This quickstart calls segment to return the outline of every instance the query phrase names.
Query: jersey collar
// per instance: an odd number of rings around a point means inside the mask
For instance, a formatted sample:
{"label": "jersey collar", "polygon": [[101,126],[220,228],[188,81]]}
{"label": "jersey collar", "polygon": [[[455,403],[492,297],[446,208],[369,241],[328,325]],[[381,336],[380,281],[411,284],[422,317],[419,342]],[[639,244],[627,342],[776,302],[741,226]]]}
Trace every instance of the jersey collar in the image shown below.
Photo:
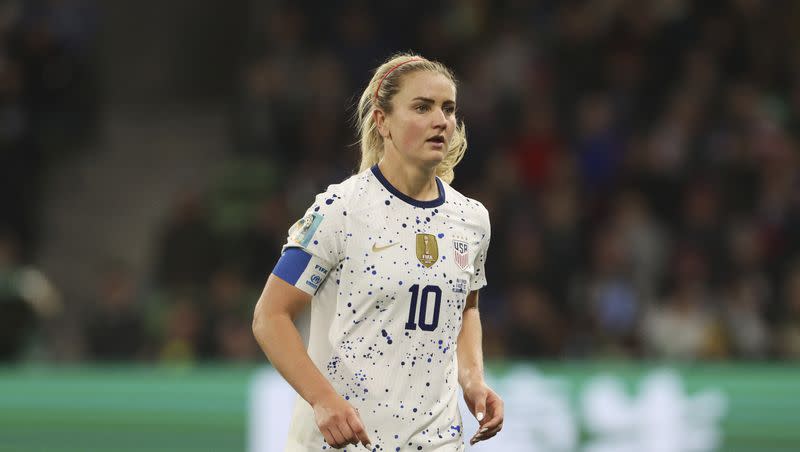
{"label": "jersey collar", "polygon": [[371,167],[372,172],[381,184],[391,193],[398,198],[413,206],[423,208],[432,208],[440,206],[445,202],[445,191],[442,182],[437,176],[436,181],[439,194],[438,198],[428,201],[422,201],[414,199],[404,194],[390,184],[380,170],[377,164]]}

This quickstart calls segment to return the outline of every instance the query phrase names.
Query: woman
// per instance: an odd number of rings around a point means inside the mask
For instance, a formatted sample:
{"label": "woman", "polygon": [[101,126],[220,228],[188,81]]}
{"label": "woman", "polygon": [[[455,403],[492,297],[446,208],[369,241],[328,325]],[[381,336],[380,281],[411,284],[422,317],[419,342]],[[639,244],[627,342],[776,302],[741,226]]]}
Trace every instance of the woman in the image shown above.
{"label": "woman", "polygon": [[[289,238],[255,308],[253,327],[255,336],[272,364],[300,395],[294,410],[286,451],[327,450],[361,443],[370,451],[459,451],[464,449],[456,381],[463,389],[465,400],[481,426],[470,442],[492,438],[503,426],[503,400],[484,383],[478,291],[485,283],[484,267],[490,235],[488,211],[478,202],[465,197],[448,185],[467,146],[463,124],[456,124],[456,83],[451,71],[441,64],[415,55],[400,54],[380,65],[361,97],[357,114],[362,150],[361,172],[319,194],[307,214],[290,229]],[[311,307],[310,337],[307,353],[292,319],[310,303]]]}

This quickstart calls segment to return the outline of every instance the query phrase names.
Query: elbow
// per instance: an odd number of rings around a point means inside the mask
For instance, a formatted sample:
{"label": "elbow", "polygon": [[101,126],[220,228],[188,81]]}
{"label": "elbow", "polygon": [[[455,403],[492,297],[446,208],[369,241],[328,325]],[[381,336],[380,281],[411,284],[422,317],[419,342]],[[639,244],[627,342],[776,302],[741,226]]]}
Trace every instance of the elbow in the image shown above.
{"label": "elbow", "polygon": [[255,338],[258,339],[258,333],[260,324],[258,313],[254,314],[252,323],[251,328],[252,328],[252,332]]}
{"label": "elbow", "polygon": [[260,301],[255,308],[251,327],[254,338],[263,346],[269,341],[271,334],[269,333],[276,331],[279,327],[282,317],[282,313],[271,309],[267,309]]}
{"label": "elbow", "polygon": [[254,336],[260,343],[262,338],[265,327],[266,320],[266,315],[261,308],[261,303],[259,302],[256,306],[254,313],[251,327]]}

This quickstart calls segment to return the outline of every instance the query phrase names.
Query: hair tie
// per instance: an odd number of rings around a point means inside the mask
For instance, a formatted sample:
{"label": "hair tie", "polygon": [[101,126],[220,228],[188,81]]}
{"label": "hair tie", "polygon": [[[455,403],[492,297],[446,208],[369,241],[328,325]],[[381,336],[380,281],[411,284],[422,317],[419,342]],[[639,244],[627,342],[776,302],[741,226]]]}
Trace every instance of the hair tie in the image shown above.
{"label": "hair tie", "polygon": [[411,59],[401,62],[397,64],[384,74],[384,75],[379,82],[375,92],[375,96],[376,100],[378,98],[378,94],[383,81],[388,75],[400,66],[405,64],[416,60],[420,60],[422,58],[416,57],[411,58]]}

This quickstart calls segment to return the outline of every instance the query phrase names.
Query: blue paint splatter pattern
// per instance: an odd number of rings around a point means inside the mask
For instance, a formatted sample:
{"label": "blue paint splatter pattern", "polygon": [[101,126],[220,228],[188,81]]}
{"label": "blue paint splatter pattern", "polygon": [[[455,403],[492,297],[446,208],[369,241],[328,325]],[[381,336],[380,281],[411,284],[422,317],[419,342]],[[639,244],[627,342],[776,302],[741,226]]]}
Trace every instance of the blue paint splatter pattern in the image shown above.
{"label": "blue paint splatter pattern", "polygon": [[[480,203],[462,195],[441,181],[439,199],[422,203],[403,198],[374,170],[367,170],[327,189],[307,211],[320,213],[323,218],[304,250],[313,256],[296,286],[313,295],[308,352],[313,361],[342,397],[359,410],[375,449],[379,451],[461,451],[464,446],[458,403],[456,352],[466,294],[486,285],[484,268],[490,237],[489,214]],[[298,399],[290,432],[289,445],[296,445],[298,450],[331,450],[316,427],[313,411],[305,401]],[[454,257],[457,250],[453,242],[467,243],[468,264],[461,268]],[[303,287],[302,279],[315,271],[325,277],[317,288]],[[284,249],[298,244],[288,239]]]}

